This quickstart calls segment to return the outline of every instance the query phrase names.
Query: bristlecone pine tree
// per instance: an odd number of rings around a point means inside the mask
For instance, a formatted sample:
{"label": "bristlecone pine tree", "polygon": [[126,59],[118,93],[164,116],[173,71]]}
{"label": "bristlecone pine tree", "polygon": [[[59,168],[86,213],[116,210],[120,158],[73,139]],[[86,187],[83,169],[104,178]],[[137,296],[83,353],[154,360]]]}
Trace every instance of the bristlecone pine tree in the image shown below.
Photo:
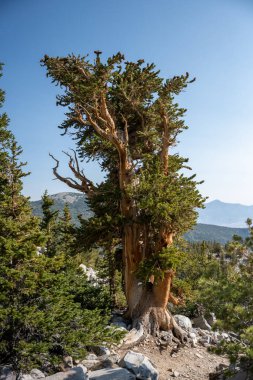
{"label": "bristlecone pine tree", "polygon": [[[196,221],[196,208],[203,207],[204,200],[197,189],[195,175],[187,177],[185,173],[187,160],[174,153],[172,149],[176,144],[178,134],[187,128],[182,118],[186,110],[179,107],[174,98],[191,83],[188,73],[165,80],[159,76],[154,64],[145,64],[143,60],[128,62],[120,52],[103,63],[100,59],[101,52],[97,51],[95,62],[91,63],[88,58],[72,55],[62,58],[51,58],[45,55],[41,64],[47,68],[47,74],[56,85],[60,85],[65,91],[57,97],[57,104],[68,108],[67,118],[60,127],[64,134],[71,132],[77,144],[77,152],[69,156],[69,167],[74,175],[72,179],[61,176],[58,171],[59,161],[55,159],[54,175],[69,186],[86,194],[92,205],[94,197],[100,198],[100,210],[105,209],[105,213],[92,219],[93,226],[97,226],[97,231],[106,231],[106,226],[111,225],[115,230],[115,237],[109,228],[108,239],[121,238],[125,293],[128,306],[128,313],[137,327],[141,323],[147,331],[155,335],[159,328],[167,330],[172,329],[175,334],[182,338],[182,332],[167,309],[168,301],[177,302],[171,292],[171,286],[180,254],[173,242],[175,238],[191,228]],[[107,174],[104,183],[98,186],[88,179],[80,167],[77,156],[81,159],[96,159]],[[112,211],[108,211],[111,201]],[[95,212],[99,208],[96,203]]]}

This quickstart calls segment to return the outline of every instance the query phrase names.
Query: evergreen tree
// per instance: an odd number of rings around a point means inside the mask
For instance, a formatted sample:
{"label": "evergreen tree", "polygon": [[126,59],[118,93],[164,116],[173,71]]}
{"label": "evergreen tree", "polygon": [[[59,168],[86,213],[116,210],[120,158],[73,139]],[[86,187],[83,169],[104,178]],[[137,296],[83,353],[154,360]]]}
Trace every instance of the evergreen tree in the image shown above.
{"label": "evergreen tree", "polygon": [[210,312],[214,312],[218,320],[215,327],[221,330],[234,332],[238,337],[234,340],[229,342],[224,340],[215,350],[219,353],[223,352],[229,355],[232,363],[238,363],[240,360],[244,367],[251,370],[253,375],[253,283],[253,260],[252,253],[249,248],[247,239],[243,243],[236,238],[231,242],[227,244],[222,248],[219,248],[219,256],[212,254],[210,258],[208,252],[212,252],[214,245],[211,243],[198,243],[192,244],[188,243],[186,248],[188,257],[182,265],[178,274],[179,281],[174,284],[179,288],[183,288],[185,294],[190,295],[184,304],[177,308],[176,312],[192,317],[196,315],[200,309],[207,317]]}
{"label": "evergreen tree", "polygon": [[[26,175],[22,169],[25,164],[19,161],[22,150],[17,144],[13,135],[8,128],[8,117],[3,113],[0,117],[0,286],[0,364],[12,364],[16,370],[27,369],[38,366],[48,371],[54,370],[65,355],[71,355],[75,358],[81,358],[85,355],[87,345],[96,345],[117,340],[122,335],[112,329],[107,329],[108,317],[104,311],[107,300],[104,296],[104,291],[100,287],[94,288],[88,283],[85,275],[78,268],[78,264],[66,254],[60,253],[52,257],[44,255],[37,255],[36,247],[42,243],[44,238],[39,226],[39,220],[32,216],[29,200],[21,194],[22,186],[22,178]],[[0,91],[1,106],[4,100],[4,93]],[[50,216],[47,212],[47,222],[50,222]],[[91,293],[94,298],[88,298]]]}
{"label": "evergreen tree", "polygon": [[49,196],[47,191],[45,191],[42,197],[42,207],[43,215],[41,223],[41,228],[45,230],[47,255],[51,256],[55,254],[56,252],[55,232],[58,214],[58,211],[53,211],[51,207],[54,203],[53,199]]}
{"label": "evergreen tree", "polygon": [[63,215],[59,217],[57,231],[58,229],[58,239],[61,251],[66,252],[71,256],[71,255],[75,255],[76,237],[76,228],[73,223],[71,213],[68,205],[66,204],[65,203],[63,211]]}
{"label": "evergreen tree", "polygon": [[[143,60],[128,63],[120,52],[103,63],[99,57],[101,52],[96,51],[97,57],[94,64],[87,59],[72,55],[62,58],[52,58],[45,56],[42,62],[53,81],[65,89],[64,94],[57,97],[58,104],[68,108],[67,119],[60,125],[65,134],[71,130],[76,142],[80,159],[97,159],[107,176],[102,186],[96,186],[86,176],[79,164],[76,153],[69,159],[69,167],[74,175],[72,179],[61,176],[58,171],[59,161],[55,159],[56,165],[54,172],[57,178],[73,188],[85,193],[94,207],[95,216],[89,222],[96,230],[98,243],[103,232],[109,231],[108,247],[113,239],[119,239],[122,247],[122,265],[124,276],[124,283],[129,315],[137,326],[141,322],[149,332],[156,333],[158,328],[168,329],[172,326],[175,333],[179,336],[183,334],[166,308],[169,299],[175,300],[171,293],[170,289],[176,266],[180,260],[179,253],[173,242],[175,237],[187,231],[195,223],[197,215],[196,208],[202,207],[204,201],[196,187],[197,183],[194,175],[186,177],[187,160],[172,152],[172,147],[176,145],[178,135],[187,128],[184,123],[183,118],[185,111],[175,102],[175,97],[191,83],[188,73],[165,80],[159,76],[154,64],[144,64]],[[82,239],[90,239],[86,234]]]}
{"label": "evergreen tree", "polygon": [[252,220],[251,218],[247,218],[246,223],[248,227],[249,231],[249,237],[245,239],[245,243],[247,247],[249,247],[253,252],[253,227]]}

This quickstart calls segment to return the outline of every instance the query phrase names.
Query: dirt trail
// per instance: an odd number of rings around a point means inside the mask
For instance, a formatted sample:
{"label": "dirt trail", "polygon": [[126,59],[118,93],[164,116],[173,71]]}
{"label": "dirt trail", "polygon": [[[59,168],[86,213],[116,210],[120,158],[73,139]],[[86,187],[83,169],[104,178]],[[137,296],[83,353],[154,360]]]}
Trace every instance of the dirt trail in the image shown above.
{"label": "dirt trail", "polygon": [[[209,372],[215,372],[216,367],[220,364],[228,365],[229,363],[228,359],[223,356],[219,356],[215,354],[208,352],[206,348],[199,345],[195,348],[188,346],[182,348],[171,356],[171,347],[169,347],[165,350],[160,351],[152,338],[151,338],[130,350],[138,352],[147,356],[155,367],[158,369],[160,375],[159,380],[181,379],[198,380],[209,380]],[[122,357],[127,350],[120,350],[119,354]]]}

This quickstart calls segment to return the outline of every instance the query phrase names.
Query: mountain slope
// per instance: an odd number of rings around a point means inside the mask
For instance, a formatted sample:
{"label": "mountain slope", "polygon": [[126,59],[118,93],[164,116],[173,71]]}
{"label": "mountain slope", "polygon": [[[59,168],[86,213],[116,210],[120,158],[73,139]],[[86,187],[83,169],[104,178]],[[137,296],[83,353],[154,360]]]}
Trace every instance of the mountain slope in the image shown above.
{"label": "mountain slope", "polygon": [[[85,195],[77,193],[67,192],[64,192],[56,194],[50,196],[55,201],[54,205],[51,209],[58,210],[62,213],[65,203],[67,203],[70,209],[71,214],[74,222],[78,224],[78,215],[81,214],[84,218],[88,218],[93,215],[87,204]],[[39,200],[37,201],[31,201],[31,205],[33,210],[34,215],[41,217],[43,215],[41,206],[43,201]]]}
{"label": "mountain slope", "polygon": [[247,218],[253,218],[253,206],[247,206],[239,204],[226,203],[216,200],[205,204],[205,209],[199,210],[199,214],[198,223],[208,224],[212,224],[222,226],[240,228],[246,227],[245,222]]}
{"label": "mountain slope", "polygon": [[[204,240],[209,241],[216,241],[223,244],[232,239],[233,234],[241,235],[244,239],[248,234],[248,230],[245,228],[231,228],[208,224],[198,223],[196,227],[185,235],[185,238],[190,241],[200,241]],[[67,192],[55,194],[51,196],[55,202],[54,209],[62,212],[66,202],[69,206],[74,222],[78,224],[78,215],[80,214],[85,218],[89,218],[92,214],[87,205],[85,195],[79,193]],[[202,213],[199,219],[212,220],[217,224],[217,220],[224,220],[225,216],[223,216],[223,204],[229,209],[229,206],[235,206],[230,204],[224,204],[218,201],[207,203],[205,210],[201,210]],[[33,213],[37,216],[42,217],[41,200],[37,201],[32,201],[31,205],[33,209]],[[250,214],[249,206],[243,206],[246,208],[247,217],[242,216],[242,214],[239,215],[245,222],[246,218],[253,215],[253,210]],[[219,211],[219,205],[221,205],[221,211]],[[231,211],[229,215],[234,215]]]}
{"label": "mountain slope", "polygon": [[233,228],[214,225],[204,224],[198,223],[194,229],[185,234],[186,240],[193,242],[201,241],[205,240],[206,241],[215,241],[224,244],[231,240],[234,235],[238,235],[245,239],[249,234],[248,228]]}

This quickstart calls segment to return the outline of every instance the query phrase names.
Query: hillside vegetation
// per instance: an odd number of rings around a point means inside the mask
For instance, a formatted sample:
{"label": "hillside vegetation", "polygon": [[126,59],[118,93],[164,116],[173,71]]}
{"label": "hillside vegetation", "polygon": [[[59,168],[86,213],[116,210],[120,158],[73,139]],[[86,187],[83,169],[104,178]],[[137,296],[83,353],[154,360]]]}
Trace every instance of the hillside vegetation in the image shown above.
{"label": "hillside vegetation", "polygon": [[[242,237],[244,240],[248,235],[249,233],[247,228],[234,228],[224,227],[217,225],[198,223],[192,230],[185,234],[186,240],[192,242],[203,241],[215,241],[224,244],[232,239],[233,235],[237,235]],[[79,193],[69,192],[64,192],[56,194],[50,196],[54,200],[54,204],[52,207],[53,210],[58,210],[62,214],[64,209],[64,205],[67,204],[71,213],[73,222],[77,225],[79,224],[78,215],[80,215],[87,220],[92,214],[87,203],[85,195]],[[34,215],[37,216],[42,217],[43,214],[42,209],[42,200],[32,201],[31,204],[33,211]],[[206,213],[206,220],[212,218],[208,216],[209,212],[209,207],[205,210],[201,210],[202,214]]]}

